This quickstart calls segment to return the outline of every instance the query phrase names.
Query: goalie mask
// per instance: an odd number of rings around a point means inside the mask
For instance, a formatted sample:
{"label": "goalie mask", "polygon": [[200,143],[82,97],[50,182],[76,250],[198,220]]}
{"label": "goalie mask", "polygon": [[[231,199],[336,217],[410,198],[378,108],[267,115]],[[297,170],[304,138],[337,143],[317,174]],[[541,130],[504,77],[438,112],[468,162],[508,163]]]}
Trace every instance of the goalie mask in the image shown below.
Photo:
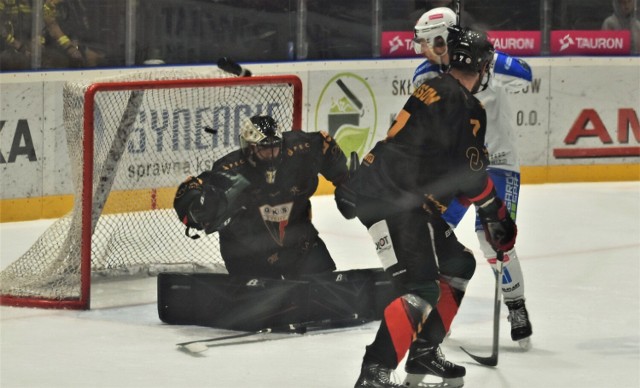
{"label": "goalie mask", "polygon": [[448,44],[450,55],[450,64],[451,68],[459,69],[465,72],[476,73],[480,75],[477,85],[471,90],[474,94],[487,88],[489,82],[491,66],[495,51],[494,47],[487,37],[486,33],[471,30],[467,28],[462,29],[457,26],[450,29]]}
{"label": "goalie mask", "polygon": [[442,63],[441,57],[447,54],[447,40],[449,32],[448,28],[455,25],[457,18],[455,12],[446,7],[434,8],[423,14],[417,22],[414,28],[414,49],[417,54],[423,54],[424,49],[430,52],[429,59],[433,58]]}
{"label": "goalie mask", "polygon": [[243,152],[254,166],[264,168],[266,182],[271,184],[275,182],[277,167],[282,158],[282,135],[279,130],[278,125],[272,117],[267,115],[262,116],[256,115],[244,121],[240,130],[240,143]]}

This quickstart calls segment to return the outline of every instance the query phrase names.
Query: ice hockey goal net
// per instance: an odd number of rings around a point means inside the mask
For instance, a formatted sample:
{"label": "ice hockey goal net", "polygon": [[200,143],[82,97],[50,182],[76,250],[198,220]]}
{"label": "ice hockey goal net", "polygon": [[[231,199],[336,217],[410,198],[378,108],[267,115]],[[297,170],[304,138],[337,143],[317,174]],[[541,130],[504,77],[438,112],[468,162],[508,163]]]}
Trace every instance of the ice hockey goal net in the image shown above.
{"label": "ice hockey goal net", "polygon": [[167,270],[225,272],[219,252],[217,233],[195,240],[186,236],[172,206],[176,187],[189,175],[196,175],[210,167],[215,160],[238,147],[238,131],[241,120],[256,114],[271,114],[283,130],[301,129],[302,89],[300,79],[295,76],[271,76],[235,77],[219,71],[204,73],[154,70],[106,80],[68,83],[64,86],[64,120],[75,192],[74,206],[71,213],[52,224],[27,252],[0,273],[0,304],[39,307],[89,309],[91,277],[144,273],[153,274]]}

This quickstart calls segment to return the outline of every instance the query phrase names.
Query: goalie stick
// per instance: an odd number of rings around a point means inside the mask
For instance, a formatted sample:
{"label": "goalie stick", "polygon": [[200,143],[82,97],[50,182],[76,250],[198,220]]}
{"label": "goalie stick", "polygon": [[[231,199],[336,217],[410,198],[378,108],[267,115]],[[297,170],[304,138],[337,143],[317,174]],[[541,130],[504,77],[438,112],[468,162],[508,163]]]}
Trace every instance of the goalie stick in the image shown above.
{"label": "goalie stick", "polygon": [[240,77],[252,77],[252,72],[248,69],[240,65],[229,57],[221,57],[217,63],[218,68],[228,73],[233,74]]}
{"label": "goalie stick", "polygon": [[353,324],[357,323],[362,324],[368,322],[369,319],[359,318],[357,313],[342,319],[329,319],[314,321],[296,323],[270,328],[266,328],[254,331],[235,334],[204,339],[189,341],[175,344],[182,350],[185,350],[191,353],[199,353],[205,351],[210,347],[215,346],[210,344],[228,340],[253,336],[270,333],[292,333],[303,334],[307,332],[321,330],[330,328],[334,326]]}
{"label": "goalie stick", "polygon": [[502,281],[503,265],[504,253],[500,250],[497,254],[497,266],[495,287],[494,304],[493,329],[493,335],[492,352],[489,357],[483,357],[472,354],[462,347],[460,347],[463,351],[476,361],[482,365],[489,366],[497,366],[498,362],[499,344],[500,311],[501,301],[501,296],[500,285]]}

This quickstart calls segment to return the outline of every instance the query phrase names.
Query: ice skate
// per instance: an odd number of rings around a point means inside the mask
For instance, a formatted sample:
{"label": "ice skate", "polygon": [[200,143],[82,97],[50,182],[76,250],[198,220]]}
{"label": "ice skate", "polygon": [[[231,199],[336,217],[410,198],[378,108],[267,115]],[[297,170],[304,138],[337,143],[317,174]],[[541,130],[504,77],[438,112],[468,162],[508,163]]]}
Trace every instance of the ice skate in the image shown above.
{"label": "ice skate", "polygon": [[527,309],[526,310],[524,299],[517,299],[517,300],[505,302],[509,311],[508,319],[511,324],[511,336],[512,340],[517,342],[522,349],[527,350],[531,348],[530,338],[532,334],[532,326],[529,320]]}
{"label": "ice skate", "polygon": [[[439,346],[430,346],[419,339],[415,341],[411,348],[406,362],[405,369],[407,373],[404,383],[405,387],[431,387],[458,388],[464,385],[463,377],[467,373],[465,368],[447,361],[441,351]],[[439,381],[429,382],[428,375],[443,378]]]}
{"label": "ice skate", "polygon": [[365,364],[362,366],[361,373],[355,385],[355,388],[400,388],[404,386],[396,384],[391,381],[391,375],[392,369],[383,366],[379,364],[371,363],[373,364]]}

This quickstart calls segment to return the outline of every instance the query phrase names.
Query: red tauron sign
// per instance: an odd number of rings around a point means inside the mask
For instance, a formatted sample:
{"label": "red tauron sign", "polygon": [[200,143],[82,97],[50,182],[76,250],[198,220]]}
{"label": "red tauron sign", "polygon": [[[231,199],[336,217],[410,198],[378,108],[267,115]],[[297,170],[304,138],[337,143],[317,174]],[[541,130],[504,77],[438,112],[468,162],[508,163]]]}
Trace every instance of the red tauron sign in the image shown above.
{"label": "red tauron sign", "polygon": [[[488,35],[497,50],[516,56],[535,56],[540,54],[541,50],[541,31],[488,31]],[[413,46],[413,39],[414,35],[412,31],[383,31],[381,37],[381,57],[414,57],[418,56],[415,52]]]}
{"label": "red tauron sign", "polygon": [[550,45],[552,55],[626,55],[630,54],[631,48],[631,36],[628,30],[615,31],[599,30],[559,30],[557,31],[552,31]]}
{"label": "red tauron sign", "polygon": [[540,55],[541,51],[541,31],[489,31],[488,35],[496,50],[515,56],[533,56]]}

